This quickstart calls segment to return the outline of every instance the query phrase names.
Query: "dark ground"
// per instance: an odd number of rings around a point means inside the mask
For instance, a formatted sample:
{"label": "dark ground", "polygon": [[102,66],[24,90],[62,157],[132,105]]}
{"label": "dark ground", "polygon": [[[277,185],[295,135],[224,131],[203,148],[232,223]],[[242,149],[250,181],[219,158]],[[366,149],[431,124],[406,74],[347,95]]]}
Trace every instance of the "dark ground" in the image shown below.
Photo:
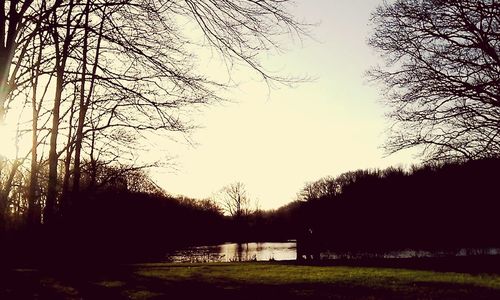
{"label": "dark ground", "polygon": [[328,262],[315,265],[300,265],[294,262],[260,262],[238,263],[188,264],[156,264],[100,266],[68,264],[61,268],[7,269],[1,271],[0,299],[162,299],[378,299],[500,299],[500,257],[461,257],[457,258],[365,260]]}

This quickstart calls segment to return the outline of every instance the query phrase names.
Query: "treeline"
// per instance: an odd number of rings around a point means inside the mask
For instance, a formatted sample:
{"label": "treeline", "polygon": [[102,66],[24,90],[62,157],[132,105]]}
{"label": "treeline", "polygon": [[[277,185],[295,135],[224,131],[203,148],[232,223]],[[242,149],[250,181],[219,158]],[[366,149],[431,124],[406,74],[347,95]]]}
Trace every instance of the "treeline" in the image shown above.
{"label": "treeline", "polygon": [[390,168],[383,170],[362,170],[346,173],[334,178],[325,178],[307,185],[301,193],[302,202],[297,204],[295,214],[299,216],[293,223],[300,223],[304,230],[311,229],[318,248],[342,251],[371,251],[375,252],[404,249],[450,250],[463,247],[500,247],[498,210],[500,206],[498,192],[498,178],[497,173],[500,167],[500,159],[493,158],[459,163],[430,164],[405,170],[401,168]]}
{"label": "treeline", "polygon": [[[35,224],[29,222],[29,212],[25,196],[29,187],[27,176],[21,172],[12,180],[13,188],[9,198],[10,202],[9,211],[6,215],[4,231],[0,231],[0,261],[30,264],[48,263],[57,265],[63,262],[79,263],[158,260],[163,259],[168,251],[187,246],[236,242],[281,240],[293,238],[293,234],[286,229],[291,222],[278,217],[275,212],[267,212],[238,204],[242,209],[234,215],[225,209],[228,200],[224,198],[204,199],[200,200],[179,196],[175,197],[168,194],[156,185],[142,168],[127,166],[115,167],[97,162],[95,171],[84,167],[81,177],[81,190],[77,193],[60,194],[62,199],[58,216],[49,225],[43,222]],[[0,170],[4,174],[10,174],[5,166]],[[242,199],[244,195],[239,195],[236,199]]]}
{"label": "treeline", "polygon": [[15,188],[11,194],[9,212],[6,216],[4,229],[0,233],[0,260],[32,263],[66,260],[84,261],[100,259],[111,260],[126,260],[152,257],[158,253],[165,253],[166,249],[191,243],[209,243],[215,241],[214,233],[222,230],[225,220],[219,207],[208,200],[195,200],[184,198],[176,198],[167,194],[154,183],[141,168],[127,167],[108,167],[100,164],[95,177],[86,170],[82,175],[82,191],[63,195],[60,212],[54,222],[34,224],[29,222],[29,211],[26,207],[25,197],[26,191],[29,187],[23,179],[26,176],[15,176]]}
{"label": "treeline", "polygon": [[162,194],[154,194],[141,192],[119,191],[108,190],[102,192],[80,196],[86,199],[74,207],[54,230],[51,234],[60,242],[54,241],[54,244],[60,244],[60,255],[69,256],[64,258],[71,261],[75,260],[74,254],[79,254],[82,260],[104,260],[108,262],[138,260],[161,260],[169,250],[194,244],[198,245],[219,243],[224,242],[227,237],[226,229],[230,220],[224,217],[217,205],[208,200],[196,200],[185,198],[177,198]]}
{"label": "treeline", "polygon": [[199,200],[170,196],[151,182],[142,170],[126,170],[101,167],[96,185],[89,185],[87,172],[83,173],[83,190],[78,194],[72,194],[71,205],[53,224],[26,227],[26,210],[13,210],[8,229],[2,235],[2,259],[25,262],[46,262],[66,260],[71,262],[161,260],[169,250],[190,245],[201,245],[231,242],[300,240],[312,232],[315,247],[341,252],[380,252],[403,249],[449,250],[466,247],[499,247],[498,189],[496,172],[500,169],[500,159],[485,159],[459,163],[430,164],[405,170],[401,168],[390,168],[383,170],[360,170],[322,179],[305,185],[299,194],[299,199],[276,210],[268,211],[245,209],[241,213],[230,215],[224,209],[224,204],[213,199]]}
{"label": "treeline", "polygon": [[155,138],[189,139],[189,133],[196,127],[193,123],[194,111],[224,99],[221,94],[229,81],[212,74],[204,74],[198,66],[197,54],[202,55],[209,49],[219,54],[224,61],[247,65],[269,83],[289,80],[278,75],[268,74],[258,59],[261,53],[277,48],[287,35],[302,36],[307,26],[298,23],[288,11],[291,1],[226,1],[206,3],[202,1],[139,0],[135,1],[97,0],[74,1],[50,0],[6,1],[0,12],[0,134],[3,143],[0,147],[0,238],[26,228],[55,227],[73,211],[82,195],[101,193],[108,186],[120,186],[120,180],[130,185],[134,171],[157,163],[145,151],[157,146]]}

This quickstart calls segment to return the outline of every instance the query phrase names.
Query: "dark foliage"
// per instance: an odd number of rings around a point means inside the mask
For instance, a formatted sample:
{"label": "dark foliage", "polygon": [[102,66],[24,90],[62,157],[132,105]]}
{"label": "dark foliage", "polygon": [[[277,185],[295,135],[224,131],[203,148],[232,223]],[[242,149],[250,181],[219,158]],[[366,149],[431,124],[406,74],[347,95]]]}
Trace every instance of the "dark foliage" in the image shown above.
{"label": "dark foliage", "polygon": [[190,245],[202,245],[226,242],[279,241],[294,239],[302,240],[311,231],[315,234],[307,239],[314,247],[342,252],[381,252],[404,249],[453,250],[459,248],[500,247],[497,174],[500,167],[500,159],[484,159],[459,163],[431,164],[405,171],[397,168],[382,170],[362,170],[343,174],[335,178],[330,177],[308,185],[304,189],[308,191],[301,193],[303,200],[293,202],[274,211],[256,211],[237,218],[224,215],[214,202],[172,197],[161,193],[136,192],[126,189],[118,189],[111,186],[101,190],[82,192],[72,199],[73,205],[57,222],[37,228],[27,227],[3,233],[1,258],[6,261],[29,264],[42,262],[50,264],[65,262],[88,264],[92,263],[161,260],[169,250]]}
{"label": "dark foliage", "polygon": [[183,245],[195,243],[211,243],[221,241],[217,233],[222,231],[225,220],[218,212],[163,196],[140,193],[123,192],[106,192],[88,196],[75,207],[62,222],[61,233],[73,237],[72,245],[77,249],[86,248],[85,254],[117,258],[145,258],[164,254],[166,249]]}
{"label": "dark foliage", "polygon": [[360,171],[351,173],[352,180],[340,187],[340,192],[336,195],[325,195],[308,201],[302,208],[304,219],[303,226],[315,229],[317,238],[323,246],[331,249],[345,251],[371,251],[375,252],[410,248],[415,249],[444,250],[465,247],[500,247],[498,210],[500,206],[498,197],[497,174],[500,167],[500,159],[484,159],[470,162],[427,165],[408,172],[398,169],[389,169],[382,171]]}
{"label": "dark foliage", "polygon": [[[31,228],[25,232],[21,230],[9,233],[11,237],[8,243],[11,252],[8,256],[15,261],[34,262],[43,261],[47,263],[66,261],[79,263],[133,261],[142,261],[162,258],[168,249],[194,244],[218,243],[224,241],[227,220],[216,207],[210,206],[203,202],[182,200],[159,194],[151,194],[111,189],[92,193],[82,193],[72,200],[76,203],[63,217],[53,224],[41,226],[37,229]],[[40,248],[39,252],[33,252],[33,247]]]}

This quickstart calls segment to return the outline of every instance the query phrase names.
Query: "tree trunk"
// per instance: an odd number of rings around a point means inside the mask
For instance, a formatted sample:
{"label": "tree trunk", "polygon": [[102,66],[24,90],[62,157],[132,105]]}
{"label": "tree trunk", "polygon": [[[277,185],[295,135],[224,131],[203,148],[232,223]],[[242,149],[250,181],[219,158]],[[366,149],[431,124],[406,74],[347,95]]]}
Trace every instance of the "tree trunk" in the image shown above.
{"label": "tree trunk", "polygon": [[54,104],[52,114],[52,124],[49,149],[49,168],[47,194],[46,204],[44,212],[44,223],[49,224],[53,222],[57,213],[57,184],[58,174],[57,169],[58,165],[57,140],[59,132],[60,112],[60,108],[62,100],[62,96],[66,63],[69,56],[69,48],[73,35],[71,31],[72,26],[71,21],[72,11],[74,7],[74,1],[70,0],[68,4],[68,10],[66,14],[65,36],[63,41],[62,48],[60,48],[59,39],[60,37],[56,27],[52,33],[54,38],[56,69],[56,82]]}
{"label": "tree trunk", "polygon": [[57,170],[58,164],[57,143],[57,139],[59,131],[60,113],[60,107],[62,96],[62,92],[64,77],[64,65],[57,67],[57,78],[54,105],[52,113],[52,126],[50,140],[49,161],[49,165],[48,186],[46,204],[44,212],[44,223],[48,223],[52,222],[56,215],[57,187]]}
{"label": "tree trunk", "polygon": [[32,141],[31,158],[30,179],[30,183],[28,193],[28,226],[32,227],[40,224],[41,220],[41,209],[39,201],[37,201],[38,195],[37,196],[38,182],[38,165],[37,160],[38,152],[37,154],[38,142],[38,128],[39,110],[44,99],[41,99],[39,104],[37,103],[39,78],[40,74],[40,65],[42,58],[43,45],[42,40],[43,40],[41,34],[39,36],[40,43],[37,55],[37,66],[32,75],[32,128]]}
{"label": "tree trunk", "polygon": [[33,118],[32,123],[32,141],[31,158],[30,181],[29,189],[28,194],[28,226],[35,226],[40,223],[40,208],[37,199],[38,175],[37,153],[38,141],[38,111],[36,107],[36,91],[34,91],[32,104],[33,108],[32,115]]}
{"label": "tree trunk", "polygon": [[[61,205],[61,213],[63,213],[72,205],[71,201],[72,201],[71,197],[69,196],[70,188],[71,166],[71,162],[74,146],[71,145],[73,136],[72,126],[69,126],[68,133],[67,142],[66,155],[64,163],[64,174],[62,186]],[[76,95],[72,101],[70,111],[69,124],[73,124],[74,112],[74,106],[76,99]]]}
{"label": "tree trunk", "polygon": [[81,165],[81,152],[83,137],[83,129],[85,122],[85,118],[88,106],[86,102],[85,91],[85,87],[87,67],[88,38],[88,29],[87,31],[88,23],[88,1],[87,3],[87,13],[85,21],[85,31],[83,45],[82,69],[80,89],[79,110],[78,123],[76,132],[75,147],[74,167],[73,188],[73,192],[78,193],[80,189]]}
{"label": "tree trunk", "polygon": [[0,49],[0,106],[0,124],[4,122],[6,110],[5,112],[5,104],[8,98],[10,88],[8,82],[8,76],[10,68],[10,62],[8,59],[9,52],[5,49]]}
{"label": "tree trunk", "polygon": [[5,231],[6,223],[6,211],[7,197],[4,195],[3,191],[0,191],[0,236]]}
{"label": "tree trunk", "polygon": [[6,229],[7,218],[8,206],[8,201],[9,195],[12,189],[12,185],[16,174],[19,167],[22,163],[18,158],[13,163],[9,175],[5,184],[0,191],[0,233]]}
{"label": "tree trunk", "polygon": [[90,156],[90,177],[89,190],[92,191],[95,189],[97,182],[97,161],[96,161],[94,153],[95,149],[95,141],[96,137],[95,130],[93,130],[92,133],[91,143]]}
{"label": "tree trunk", "polygon": [[95,52],[96,52],[95,59],[92,70],[90,83],[87,98],[85,95],[85,90],[87,67],[87,60],[89,48],[88,42],[89,28],[88,30],[89,23],[90,5],[90,1],[87,1],[85,10],[86,16],[85,14],[84,28],[85,28],[82,53],[82,69],[80,89],[80,98],[78,126],[77,125],[75,144],[74,172],[73,191],[78,193],[80,189],[81,173],[81,151],[83,139],[84,137],[83,130],[85,123],[85,119],[89,106],[91,96],[93,92],[93,88],[96,76],[100,50],[104,20],[101,21]]}

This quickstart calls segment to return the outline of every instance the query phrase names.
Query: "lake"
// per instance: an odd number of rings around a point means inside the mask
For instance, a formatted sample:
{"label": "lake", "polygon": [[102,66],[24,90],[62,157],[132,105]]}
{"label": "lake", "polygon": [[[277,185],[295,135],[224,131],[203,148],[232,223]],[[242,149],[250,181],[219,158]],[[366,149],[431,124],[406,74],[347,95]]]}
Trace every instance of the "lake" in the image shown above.
{"label": "lake", "polygon": [[[297,258],[295,241],[289,241],[285,242],[263,242],[241,243],[227,243],[216,245],[190,247],[174,251],[166,255],[167,262],[183,262],[187,263],[206,262],[227,262],[250,261],[268,261],[273,260],[277,261],[294,260]],[[342,259],[377,258],[400,258],[433,257],[465,256],[486,255],[500,255],[500,248],[462,248],[445,251],[405,250],[375,253],[357,252],[347,252],[343,253],[326,251],[322,251],[320,257],[327,260]]]}
{"label": "lake", "polygon": [[200,262],[225,262],[248,261],[267,261],[274,260],[278,261],[287,260],[296,260],[296,241],[289,241],[287,242],[263,242],[241,243],[226,243],[218,245],[191,247],[175,251],[167,255],[166,259],[170,262],[185,262],[189,263]]}

